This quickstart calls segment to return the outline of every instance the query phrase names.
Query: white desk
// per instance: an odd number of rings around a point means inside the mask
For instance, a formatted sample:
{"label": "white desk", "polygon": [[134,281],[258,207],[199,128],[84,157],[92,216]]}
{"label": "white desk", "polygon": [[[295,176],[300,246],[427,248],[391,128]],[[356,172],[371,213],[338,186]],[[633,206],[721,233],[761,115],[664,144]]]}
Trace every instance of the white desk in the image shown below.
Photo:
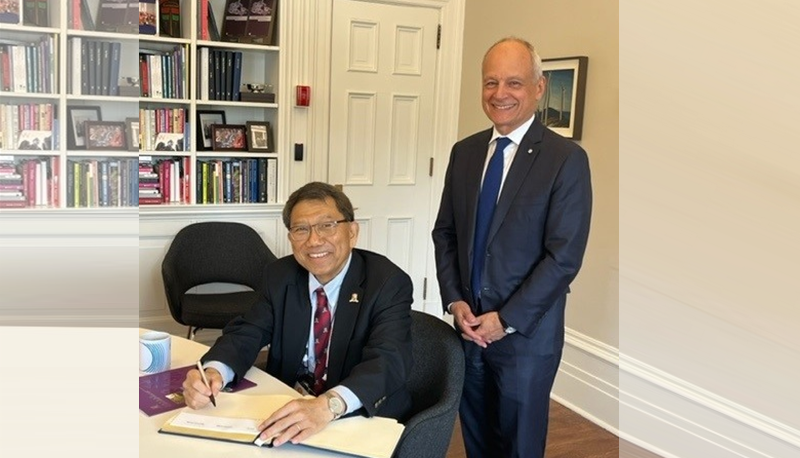
{"label": "white desk", "polygon": [[[162,424],[179,411],[175,410],[151,417],[139,411],[139,457],[190,458],[229,457],[234,456],[238,458],[249,457],[312,458],[351,457],[353,456],[340,454],[288,443],[276,448],[258,447],[251,445],[186,437],[157,433]],[[207,346],[173,335],[171,342],[171,367],[175,368],[194,364],[208,350]],[[285,394],[300,396],[295,391],[268,374],[256,368],[250,368],[245,377],[258,385],[248,389],[244,393]],[[147,330],[140,329],[140,334]]]}

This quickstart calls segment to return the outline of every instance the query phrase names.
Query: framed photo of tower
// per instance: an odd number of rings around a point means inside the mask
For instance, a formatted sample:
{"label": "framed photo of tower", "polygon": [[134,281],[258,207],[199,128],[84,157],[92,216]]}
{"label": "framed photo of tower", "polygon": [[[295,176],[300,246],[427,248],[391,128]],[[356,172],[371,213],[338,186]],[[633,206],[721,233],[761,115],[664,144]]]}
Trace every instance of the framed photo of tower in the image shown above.
{"label": "framed photo of tower", "polygon": [[542,59],[543,74],[546,79],[546,87],[536,113],[537,118],[547,127],[565,137],[575,140],[581,139],[582,130],[588,57],[583,56],[549,59]]}

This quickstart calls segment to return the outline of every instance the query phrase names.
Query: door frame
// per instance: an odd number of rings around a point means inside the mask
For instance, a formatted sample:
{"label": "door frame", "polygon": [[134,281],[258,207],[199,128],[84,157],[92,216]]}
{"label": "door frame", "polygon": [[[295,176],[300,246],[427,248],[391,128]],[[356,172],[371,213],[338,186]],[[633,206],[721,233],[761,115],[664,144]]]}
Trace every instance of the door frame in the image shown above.
{"label": "door frame", "polygon": [[[438,210],[446,166],[449,160],[450,151],[458,136],[458,117],[460,101],[462,56],[465,0],[354,0],[369,3],[424,7],[438,10],[442,30],[440,47],[436,56],[436,78],[434,86],[434,116],[435,120],[433,140],[434,163],[428,219],[432,229]],[[332,10],[334,2],[316,2],[308,23],[309,28],[303,34],[315,58],[307,73],[313,94],[315,109],[307,117],[308,138],[313,140],[308,146],[310,156],[305,176],[308,181],[327,181],[329,145],[331,36],[332,32]],[[441,315],[441,305],[434,261],[432,240],[428,238],[427,242],[425,275],[427,279],[427,289],[422,307],[425,312]]]}

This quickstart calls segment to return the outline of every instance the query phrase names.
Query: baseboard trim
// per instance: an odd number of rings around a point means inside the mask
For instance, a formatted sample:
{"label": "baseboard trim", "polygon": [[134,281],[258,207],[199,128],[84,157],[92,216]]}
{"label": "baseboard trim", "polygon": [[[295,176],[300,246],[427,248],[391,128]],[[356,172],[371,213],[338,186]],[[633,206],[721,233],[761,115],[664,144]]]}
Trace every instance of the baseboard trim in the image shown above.
{"label": "baseboard trim", "polygon": [[551,398],[587,419],[630,443],[666,458],[681,458],[699,456],[727,456],[747,458],[785,458],[800,456],[800,430],[745,407],[619,352],[616,348],[568,328],[565,335],[564,354]]}
{"label": "baseboard trim", "polygon": [[552,399],[592,422],[614,434],[619,436],[618,421],[618,407],[619,403],[617,382],[619,370],[618,350],[611,346],[567,327],[565,334],[565,346],[555,385],[551,395]]}
{"label": "baseboard trim", "polygon": [[622,354],[620,358],[620,437],[666,457],[697,456],[720,456],[719,453],[746,458],[771,458],[800,456],[800,431],[633,358]]}

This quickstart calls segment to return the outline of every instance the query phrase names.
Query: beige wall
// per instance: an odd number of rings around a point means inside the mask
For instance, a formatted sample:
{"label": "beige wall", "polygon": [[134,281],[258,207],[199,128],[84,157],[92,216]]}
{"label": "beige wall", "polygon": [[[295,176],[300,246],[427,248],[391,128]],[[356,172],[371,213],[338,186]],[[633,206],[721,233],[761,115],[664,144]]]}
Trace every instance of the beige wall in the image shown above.
{"label": "beige wall", "polygon": [[581,55],[589,57],[588,75],[582,140],[577,141],[589,154],[594,194],[592,227],[584,265],[573,285],[567,308],[568,327],[614,347],[618,347],[618,253],[619,249],[618,226],[619,73],[618,2],[590,0],[573,0],[556,2],[517,0],[470,1],[466,2],[461,105],[459,116],[459,139],[490,125],[480,106],[480,65],[485,50],[502,36],[513,35],[526,39],[534,44],[542,58],[567,57]]}

